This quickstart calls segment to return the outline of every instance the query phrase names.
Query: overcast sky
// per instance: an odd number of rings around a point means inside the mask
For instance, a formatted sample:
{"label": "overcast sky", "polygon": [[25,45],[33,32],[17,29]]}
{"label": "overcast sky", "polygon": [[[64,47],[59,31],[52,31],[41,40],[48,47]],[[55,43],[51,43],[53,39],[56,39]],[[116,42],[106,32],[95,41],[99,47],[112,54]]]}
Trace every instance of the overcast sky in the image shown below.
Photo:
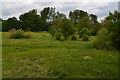
{"label": "overcast sky", "polygon": [[20,14],[22,14],[29,11],[29,10],[36,9],[38,10],[38,14],[44,7],[56,7],[56,11],[59,11],[67,15],[68,16],[69,11],[74,11],[72,10],[78,9],[86,11],[90,14],[96,14],[98,17],[99,21],[104,18],[104,17],[108,15],[109,12],[113,12],[114,10],[118,10],[118,2],[111,2],[109,1],[105,2],[101,1],[100,3],[100,1],[96,2],[95,1],[91,2],[86,1],[74,2],[35,2],[32,0],[28,0],[28,2],[24,1],[26,2],[13,2],[15,1],[11,2],[7,1],[6,2],[2,2],[2,17],[3,19],[7,19],[14,16],[18,18]]}

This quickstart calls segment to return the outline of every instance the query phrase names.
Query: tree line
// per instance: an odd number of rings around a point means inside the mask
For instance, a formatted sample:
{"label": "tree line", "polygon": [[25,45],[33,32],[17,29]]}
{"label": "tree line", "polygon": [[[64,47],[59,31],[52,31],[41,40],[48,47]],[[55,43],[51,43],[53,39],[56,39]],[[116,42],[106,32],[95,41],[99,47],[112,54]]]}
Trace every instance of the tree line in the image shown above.
{"label": "tree line", "polygon": [[55,8],[49,7],[47,7],[43,9],[38,15],[37,10],[37,9],[30,10],[29,12],[24,13],[19,16],[19,20],[18,21],[16,17],[8,18],[8,19],[3,21],[3,24],[2,31],[7,31],[13,28],[18,29],[22,29],[26,31],[26,30],[35,31],[48,31],[49,27],[50,26],[52,25],[52,21],[56,19],[57,18],[66,18],[66,15],[62,13],[61,13],[58,11],[56,12]]}
{"label": "tree line", "polygon": [[110,49],[113,48],[120,49],[120,37],[119,33],[120,29],[120,14],[118,11],[114,11],[114,13],[109,12],[109,16],[106,16],[104,20],[102,20],[100,24],[97,20],[98,17],[94,14],[90,14],[85,11],[76,9],[77,10],[70,11],[69,14],[68,19],[64,13],[60,13],[59,11],[56,11],[56,9],[52,7],[45,7],[43,10],[38,13],[37,14],[37,9],[30,10],[29,12],[24,13],[19,16],[19,20],[16,19],[18,18],[13,17],[6,20],[2,20],[2,31],[8,31],[12,29],[17,29],[15,30],[21,29],[25,31],[32,31],[36,32],[43,31],[47,31],[54,37],[58,40],[61,40],[61,38],[65,38],[63,39],[66,40],[70,37],[74,40],[76,40],[76,35],[79,35],[79,38],[81,38],[85,41],[88,41],[90,35],[94,35],[98,36],[95,38],[97,38],[94,44],[94,48],[95,47],[99,49],[108,48]]}
{"label": "tree line", "polygon": [[[16,17],[8,18],[7,20],[3,20],[2,32],[3,31],[7,31],[13,28],[18,29],[22,29],[26,31],[28,30],[33,31],[48,31],[50,27],[51,26],[52,26],[54,20],[56,20],[58,18],[66,18],[66,15],[63,13],[58,12],[60,11],[56,11],[56,8],[50,7],[46,7],[41,11],[40,11],[38,15],[37,10],[37,9],[30,10],[29,12],[24,13],[19,16],[19,20],[18,21]],[[72,20],[72,24],[73,22],[75,27],[79,20],[80,21],[83,17],[87,16],[86,17],[88,16],[90,18],[91,22],[97,22],[97,16],[93,14],[90,14],[90,16],[87,12],[80,10],[73,10],[75,11],[70,11],[69,14],[69,18],[67,19]]]}

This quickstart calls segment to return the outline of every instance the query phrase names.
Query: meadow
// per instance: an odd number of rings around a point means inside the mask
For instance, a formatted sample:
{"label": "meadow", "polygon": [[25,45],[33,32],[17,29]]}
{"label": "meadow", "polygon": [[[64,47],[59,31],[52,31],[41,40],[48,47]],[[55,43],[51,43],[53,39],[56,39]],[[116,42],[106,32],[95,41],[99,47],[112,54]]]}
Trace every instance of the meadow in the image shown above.
{"label": "meadow", "polygon": [[90,41],[83,41],[80,39],[76,40],[78,41],[73,41],[69,39],[65,41],[59,41],[52,38],[50,34],[46,32],[31,32],[32,36],[32,38],[28,39],[10,39],[6,36],[8,36],[8,33],[3,31],[2,36],[2,77],[5,78],[117,78],[118,76],[118,52],[114,50],[109,51],[105,50],[98,50],[94,48],[93,48],[92,44],[95,39],[96,36],[92,36],[90,37]]}

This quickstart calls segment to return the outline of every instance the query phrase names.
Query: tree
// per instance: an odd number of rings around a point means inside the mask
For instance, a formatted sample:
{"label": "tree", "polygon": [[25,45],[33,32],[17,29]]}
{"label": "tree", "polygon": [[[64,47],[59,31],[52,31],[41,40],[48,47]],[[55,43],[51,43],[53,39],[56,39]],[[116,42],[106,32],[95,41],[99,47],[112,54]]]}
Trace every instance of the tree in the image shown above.
{"label": "tree", "polygon": [[100,29],[101,27],[102,29],[102,24],[98,22],[94,22],[96,23],[91,23],[91,25],[89,29],[90,29],[91,35],[96,35],[97,33]]}
{"label": "tree", "polygon": [[97,34],[98,40],[97,38],[95,44],[96,46],[96,47],[100,48],[104,48],[105,47],[109,49],[114,48],[118,49],[119,51],[120,49],[120,37],[119,33],[120,29],[120,13],[118,11],[114,11],[114,13],[109,12],[109,17],[108,15],[102,23],[103,28],[100,29],[100,32],[99,30]]}
{"label": "tree", "polygon": [[55,20],[56,16],[55,8],[49,7],[44,8],[40,13],[41,17],[41,18],[44,24],[44,27],[48,28],[47,29],[48,31],[49,27],[50,26],[51,26],[53,21]]}
{"label": "tree", "polygon": [[9,27],[7,25],[7,20],[4,20],[2,23],[2,31],[8,31],[9,29]]}
{"label": "tree", "polygon": [[56,17],[56,13],[55,8],[51,8],[53,7],[49,8],[48,18],[48,22],[50,22],[54,21]]}
{"label": "tree", "polygon": [[21,24],[20,26],[18,19],[17,21],[17,18],[13,17],[11,18],[7,19],[9,20],[4,20],[2,23],[2,31],[7,31],[12,29],[12,28],[16,29],[20,29],[21,28]]}
{"label": "tree", "polygon": [[66,18],[66,15],[62,13],[61,14],[58,10],[58,12],[56,12],[56,18]]}
{"label": "tree", "polygon": [[110,16],[106,17],[106,20],[110,22],[108,29],[108,32],[110,36],[112,43],[112,44],[115,48],[120,49],[120,34],[119,36],[120,30],[120,13],[118,11],[114,11],[114,13],[109,13],[109,15]]}
{"label": "tree", "polygon": [[10,17],[7,21],[8,25],[6,25],[10,27],[11,30],[12,28],[19,29],[20,27],[19,23],[17,19],[18,18],[13,17],[11,19]]}
{"label": "tree", "polygon": [[58,18],[54,20],[52,25],[49,29],[49,31],[53,38],[55,35],[55,33],[62,31],[60,29],[60,25],[63,18]]}
{"label": "tree", "polygon": [[45,8],[40,12],[41,19],[42,19],[45,23],[48,18],[48,16],[50,9],[49,7]]}
{"label": "tree", "polygon": [[88,16],[88,13],[84,11],[80,10],[75,10],[72,12],[71,10],[69,13],[69,18],[72,19],[74,24],[76,25],[78,21],[80,21],[83,17]]}
{"label": "tree", "polygon": [[88,30],[91,26],[90,20],[88,16],[87,16],[83,18],[77,23],[76,27],[77,26],[78,33],[84,28],[88,28]]}
{"label": "tree", "polygon": [[92,23],[98,22],[97,21],[97,16],[93,14],[89,14],[91,15],[89,16]]}
{"label": "tree", "polygon": [[65,18],[63,19],[62,20],[60,26],[61,33],[63,34],[65,41],[70,35],[74,34],[74,26],[71,20]]}
{"label": "tree", "polygon": [[40,16],[38,14],[37,16],[37,11],[38,10],[34,9],[32,10],[31,10],[28,12],[21,15],[20,14],[19,20],[20,18],[20,22],[22,26],[21,28],[24,30],[38,31],[40,31],[45,30],[43,21],[42,21]]}
{"label": "tree", "polygon": [[53,21],[53,25],[50,27],[49,32],[52,34],[53,38],[56,33],[58,34],[59,33],[63,35],[65,40],[71,35],[74,34],[75,30],[74,31],[74,26],[71,20],[64,18],[58,18]]}

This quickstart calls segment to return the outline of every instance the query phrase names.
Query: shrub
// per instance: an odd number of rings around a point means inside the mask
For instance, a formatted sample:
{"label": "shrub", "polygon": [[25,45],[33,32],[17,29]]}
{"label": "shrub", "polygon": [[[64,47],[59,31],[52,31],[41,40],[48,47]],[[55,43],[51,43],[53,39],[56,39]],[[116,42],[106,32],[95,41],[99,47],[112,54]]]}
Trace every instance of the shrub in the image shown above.
{"label": "shrub", "polygon": [[77,40],[77,36],[76,35],[72,35],[71,39],[73,40]]}
{"label": "shrub", "polygon": [[107,33],[108,33],[107,29],[105,28],[103,28],[99,30],[97,34],[96,39],[93,43],[93,46],[98,49],[111,49],[112,48],[110,39]]}
{"label": "shrub", "polygon": [[89,41],[89,36],[87,35],[83,35],[83,36],[82,40],[85,41]]}
{"label": "shrub", "polygon": [[80,32],[79,34],[79,38],[82,38],[84,36],[82,35],[86,35],[90,36],[90,32],[87,28],[83,28]]}
{"label": "shrub", "polygon": [[25,33],[22,29],[18,29],[15,33],[15,37],[13,38],[19,39],[20,38],[24,38],[25,37]]}
{"label": "shrub", "polygon": [[59,32],[55,33],[55,36],[56,40],[61,40],[62,36],[63,35]]}
{"label": "shrub", "polygon": [[9,38],[17,39],[22,38],[30,38],[31,36],[31,34],[29,33],[25,33],[22,29],[18,29],[17,32],[15,29],[11,29],[9,32]]}
{"label": "shrub", "polygon": [[14,38],[15,37],[16,29],[13,29],[9,30],[9,36],[7,37],[11,38]]}

